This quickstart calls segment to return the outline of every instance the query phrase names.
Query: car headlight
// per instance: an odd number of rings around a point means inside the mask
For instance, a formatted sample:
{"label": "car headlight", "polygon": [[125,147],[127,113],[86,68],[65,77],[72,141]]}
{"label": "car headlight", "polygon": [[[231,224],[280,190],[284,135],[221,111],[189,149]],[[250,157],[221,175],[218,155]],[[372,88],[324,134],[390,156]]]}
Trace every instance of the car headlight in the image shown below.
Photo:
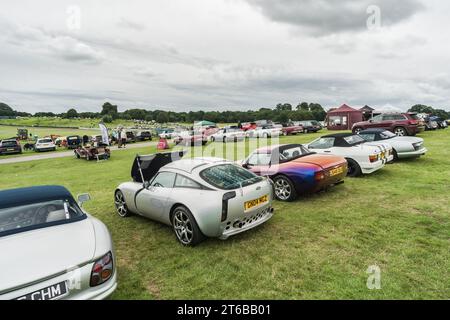
{"label": "car headlight", "polygon": [[90,285],[92,287],[100,285],[104,283],[109,280],[112,276],[114,271],[113,266],[113,257],[111,252],[109,252],[101,258],[95,262],[91,272]]}

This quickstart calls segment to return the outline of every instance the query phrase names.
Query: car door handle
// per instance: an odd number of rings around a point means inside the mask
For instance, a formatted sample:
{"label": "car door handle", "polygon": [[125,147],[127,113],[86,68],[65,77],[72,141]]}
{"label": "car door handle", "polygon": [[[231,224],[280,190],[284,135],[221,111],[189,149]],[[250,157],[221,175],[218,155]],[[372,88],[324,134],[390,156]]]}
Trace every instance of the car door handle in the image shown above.
{"label": "car door handle", "polygon": [[328,153],[332,152],[328,150],[324,150],[324,152]]}

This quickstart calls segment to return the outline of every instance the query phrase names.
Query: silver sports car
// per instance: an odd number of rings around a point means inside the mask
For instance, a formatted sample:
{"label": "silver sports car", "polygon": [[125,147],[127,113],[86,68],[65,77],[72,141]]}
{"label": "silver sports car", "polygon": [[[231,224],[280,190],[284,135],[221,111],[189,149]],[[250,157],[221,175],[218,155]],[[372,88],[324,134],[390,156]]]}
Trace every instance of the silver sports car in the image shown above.
{"label": "silver sports car", "polygon": [[395,160],[405,158],[417,158],[421,156],[426,154],[427,150],[424,146],[424,141],[422,138],[407,136],[398,136],[391,132],[384,129],[375,128],[371,129],[367,129],[359,132],[359,135],[365,140],[369,142],[381,142],[390,144],[392,146]]}
{"label": "silver sports car", "polygon": [[185,245],[195,245],[207,237],[216,237],[224,240],[231,236],[251,229],[269,220],[273,214],[272,202],[273,196],[273,188],[271,183],[267,178],[258,176],[224,159],[212,158],[180,159],[184,152],[175,152],[143,156],[137,156],[134,162],[131,174],[134,182],[127,182],[120,185],[115,192],[115,205],[118,213],[121,217],[125,217],[133,213],[144,216],[171,226],[179,242]]}
{"label": "silver sports car", "polygon": [[81,204],[89,199],[89,195],[83,194],[78,197],[80,204],[77,204],[68,190],[60,186],[42,186],[0,191],[0,299],[32,300],[79,299],[103,299],[110,295],[116,288],[115,260],[111,238],[108,230],[104,224],[81,209]]}

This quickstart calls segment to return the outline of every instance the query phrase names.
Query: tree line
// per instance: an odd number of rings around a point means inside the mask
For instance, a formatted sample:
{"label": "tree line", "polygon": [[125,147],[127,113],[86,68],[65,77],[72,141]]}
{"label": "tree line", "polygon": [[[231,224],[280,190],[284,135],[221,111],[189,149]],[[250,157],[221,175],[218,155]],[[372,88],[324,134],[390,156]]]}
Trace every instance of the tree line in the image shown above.
{"label": "tree line", "polygon": [[[17,116],[53,117],[70,118],[101,119],[108,124],[117,119],[130,120],[155,121],[159,123],[177,122],[188,123],[194,122],[200,120],[205,120],[217,123],[226,123],[249,122],[259,120],[269,119],[273,121],[282,123],[290,121],[311,120],[323,121],[326,116],[326,112],[322,106],[318,103],[301,102],[295,107],[289,103],[279,103],[273,108],[261,108],[258,110],[236,111],[199,111],[179,112],[160,110],[152,110],[133,108],[119,113],[117,105],[107,102],[103,104],[100,112],[78,112],[75,108],[71,108],[64,113],[38,112],[33,115],[25,112],[19,112],[14,110],[4,103],[0,103],[0,116],[12,117]],[[450,119],[450,113],[442,109],[436,109],[430,106],[418,104],[411,107],[408,111],[422,113],[428,113],[439,116],[445,119]]]}

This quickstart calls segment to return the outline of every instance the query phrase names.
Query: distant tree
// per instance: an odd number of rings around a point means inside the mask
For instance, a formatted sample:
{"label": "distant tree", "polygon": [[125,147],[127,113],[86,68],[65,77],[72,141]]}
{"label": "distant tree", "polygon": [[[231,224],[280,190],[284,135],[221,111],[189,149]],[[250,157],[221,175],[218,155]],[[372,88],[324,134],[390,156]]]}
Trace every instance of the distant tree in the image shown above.
{"label": "distant tree", "polygon": [[310,111],[309,108],[309,104],[306,102],[300,102],[302,103],[298,104],[296,108],[297,110]]}
{"label": "distant tree", "polygon": [[278,104],[277,103],[276,110],[279,111],[291,111],[292,109],[292,105],[288,103],[280,104],[282,103]]}
{"label": "distant tree", "polygon": [[34,117],[54,117],[57,115],[52,112],[38,112],[34,114]]}
{"label": "distant tree", "polygon": [[78,113],[75,109],[71,108],[72,109],[69,109],[65,115],[65,118],[67,118],[71,119],[76,118],[78,117]]}
{"label": "distant tree", "polygon": [[113,121],[113,119],[111,115],[107,114],[108,115],[104,115],[102,118],[102,121],[105,123],[112,123]]}
{"label": "distant tree", "polygon": [[15,115],[15,111],[8,105],[4,103],[0,103],[0,116],[4,116],[11,117]]}
{"label": "distant tree", "polygon": [[117,105],[112,105],[111,103],[107,102],[103,104],[102,108],[101,115],[110,115],[113,119],[117,119],[118,117],[118,109]]}
{"label": "distant tree", "polygon": [[434,109],[430,106],[425,105],[421,104],[417,104],[413,106],[408,110],[408,112],[425,113],[433,113]]}
{"label": "distant tree", "polygon": [[160,123],[165,123],[169,122],[169,117],[167,113],[167,112],[164,111],[160,111],[157,116],[156,119],[157,122]]}

